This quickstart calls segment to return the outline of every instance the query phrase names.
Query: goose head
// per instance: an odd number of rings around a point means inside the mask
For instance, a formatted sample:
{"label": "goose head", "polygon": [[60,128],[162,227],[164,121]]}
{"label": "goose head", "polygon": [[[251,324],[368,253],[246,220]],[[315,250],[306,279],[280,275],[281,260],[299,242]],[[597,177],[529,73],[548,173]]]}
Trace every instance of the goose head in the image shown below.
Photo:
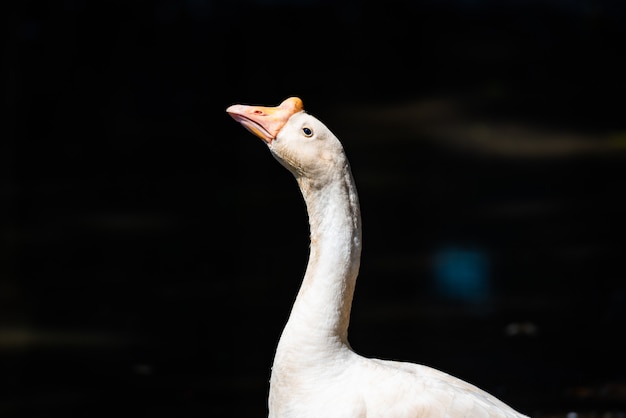
{"label": "goose head", "polygon": [[279,106],[271,107],[240,105],[232,105],[225,111],[247,129],[265,142],[276,159],[299,179],[306,179],[315,183],[323,182],[330,179],[334,173],[339,172],[346,165],[346,160],[342,145],[332,132],[320,121],[304,111],[302,100],[296,97],[292,97],[283,101]]}

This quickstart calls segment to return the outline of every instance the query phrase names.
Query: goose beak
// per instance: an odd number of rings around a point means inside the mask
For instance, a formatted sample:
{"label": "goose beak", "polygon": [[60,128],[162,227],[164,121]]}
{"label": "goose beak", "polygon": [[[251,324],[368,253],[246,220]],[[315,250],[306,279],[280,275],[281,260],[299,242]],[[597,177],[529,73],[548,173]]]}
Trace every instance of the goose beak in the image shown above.
{"label": "goose beak", "polygon": [[269,146],[292,115],[303,110],[303,104],[302,100],[296,97],[290,97],[282,102],[279,106],[275,107],[252,106],[246,105],[232,105],[225,110],[231,117],[241,124],[248,130],[263,140],[264,140]]}

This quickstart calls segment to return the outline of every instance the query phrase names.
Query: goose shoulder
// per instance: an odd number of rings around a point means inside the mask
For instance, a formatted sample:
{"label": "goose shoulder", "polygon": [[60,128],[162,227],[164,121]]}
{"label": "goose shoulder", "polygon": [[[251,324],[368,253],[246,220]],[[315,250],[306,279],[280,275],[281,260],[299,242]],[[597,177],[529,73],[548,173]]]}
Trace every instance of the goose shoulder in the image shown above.
{"label": "goose shoulder", "polygon": [[439,370],[420,364],[361,357],[353,366],[362,372],[352,372],[357,378],[356,384],[362,386],[362,395],[367,407],[368,417],[375,409],[379,409],[380,416],[416,418],[452,417],[491,418],[525,418],[526,416],[519,413],[492,395],[467,382]]}

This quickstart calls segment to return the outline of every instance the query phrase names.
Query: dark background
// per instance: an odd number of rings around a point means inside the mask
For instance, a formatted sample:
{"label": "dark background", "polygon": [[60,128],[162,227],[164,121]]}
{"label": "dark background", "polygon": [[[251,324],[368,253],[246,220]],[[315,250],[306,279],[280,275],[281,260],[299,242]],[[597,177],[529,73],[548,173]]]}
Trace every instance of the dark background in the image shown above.
{"label": "dark background", "polygon": [[626,177],[625,60],[626,2],[602,0],[558,1],[485,0],[409,1],[258,1],[164,0],[153,2],[68,0],[59,2],[24,1],[2,6],[2,86],[0,306],[0,417],[110,416],[129,412],[140,416],[265,417],[269,375],[274,349],[304,271],[308,250],[308,227],[304,205],[291,175],[273,160],[263,143],[230,119],[223,109],[234,103],[275,105],[293,94],[303,98],[306,109],[326,123],[344,143],[360,193],[364,226],[363,261],[353,309],[350,342],[363,355],[425,363],[474,383],[534,417],[561,416],[575,410],[582,416],[624,416],[626,410],[624,218],[623,182]]}

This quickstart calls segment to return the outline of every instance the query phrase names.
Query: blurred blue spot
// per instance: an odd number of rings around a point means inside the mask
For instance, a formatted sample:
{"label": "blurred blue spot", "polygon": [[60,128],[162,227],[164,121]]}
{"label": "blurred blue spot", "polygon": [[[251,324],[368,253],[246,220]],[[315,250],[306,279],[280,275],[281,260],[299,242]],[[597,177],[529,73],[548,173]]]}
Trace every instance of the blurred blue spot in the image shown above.
{"label": "blurred blue spot", "polygon": [[37,21],[30,20],[23,22],[21,26],[19,31],[21,39],[25,41],[35,41],[39,39],[40,35],[40,27]]}
{"label": "blurred blue spot", "polygon": [[479,249],[451,246],[439,250],[435,256],[435,261],[434,266],[437,292],[441,295],[447,298],[465,301],[475,303],[483,301],[488,297],[490,292],[489,275],[489,262],[487,254]]}

